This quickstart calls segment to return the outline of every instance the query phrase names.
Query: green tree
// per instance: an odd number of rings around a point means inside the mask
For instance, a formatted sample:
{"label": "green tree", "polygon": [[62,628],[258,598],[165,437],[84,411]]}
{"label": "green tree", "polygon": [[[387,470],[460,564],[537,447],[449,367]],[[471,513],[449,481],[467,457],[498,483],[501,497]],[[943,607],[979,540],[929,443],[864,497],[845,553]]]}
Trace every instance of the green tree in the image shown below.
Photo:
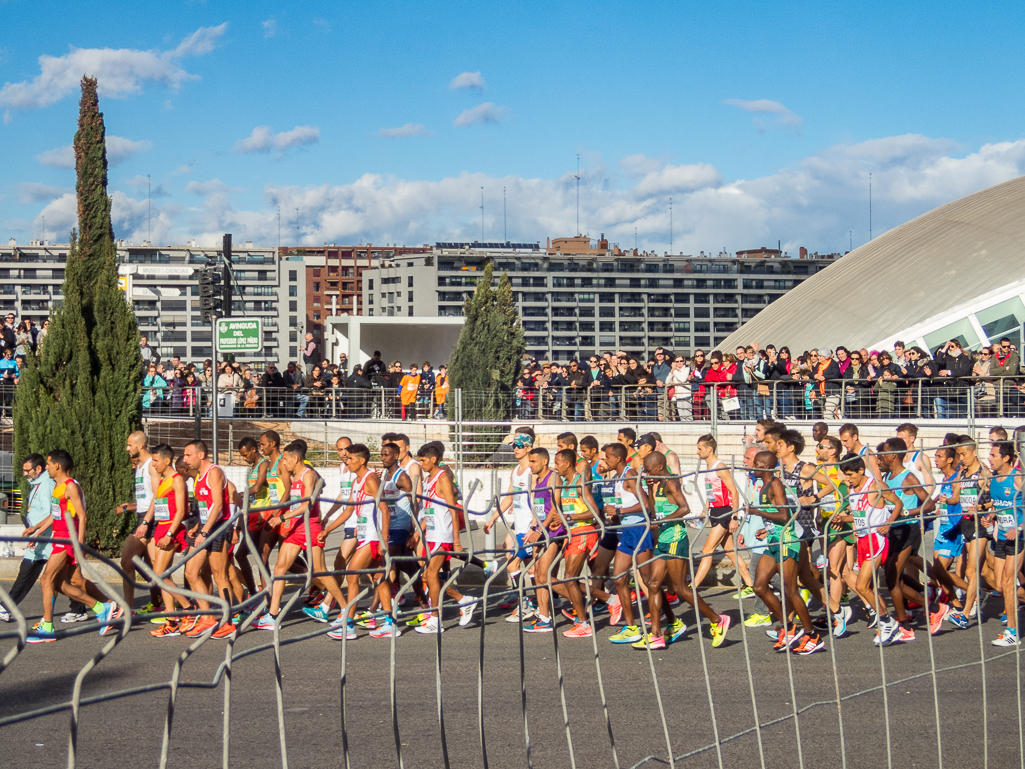
{"label": "green tree", "polygon": [[504,272],[499,280],[497,289],[493,287],[493,266],[488,262],[474,292],[464,303],[465,320],[449,369],[452,390],[462,389],[463,421],[506,421],[512,417],[515,385],[524,348],[523,330],[513,300],[510,280]]}
{"label": "green tree", "polygon": [[107,194],[107,165],[103,116],[99,109],[95,78],[83,78],[79,120],[74,142],[77,175],[78,229],[72,231],[62,292],[64,301],[51,312],[50,330],[36,357],[29,356],[19,387],[15,410],[15,466],[29,453],[65,448],[75,460],[74,477],[82,484],[88,515],[87,542],[108,552],[119,552],[124,537],[134,527],[134,517],[113,515],[114,505],[132,498],[133,473],[125,449],[127,435],[140,426],[141,362],[137,321],[117,283],[116,249],[111,222],[111,201]]}

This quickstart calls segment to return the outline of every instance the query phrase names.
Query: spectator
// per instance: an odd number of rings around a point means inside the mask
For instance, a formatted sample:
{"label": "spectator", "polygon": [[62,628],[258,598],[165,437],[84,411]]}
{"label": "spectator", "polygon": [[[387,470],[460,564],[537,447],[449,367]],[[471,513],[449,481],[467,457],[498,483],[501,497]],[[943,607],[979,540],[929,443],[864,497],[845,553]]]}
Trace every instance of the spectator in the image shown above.
{"label": "spectator", "polygon": [[42,327],[37,335],[36,340],[37,349],[39,349],[47,335],[49,330],[50,321],[51,320],[47,319],[42,322]]}
{"label": "spectator", "polygon": [[369,381],[373,381],[374,377],[388,374],[388,368],[382,359],[380,351],[375,351],[371,359],[363,368],[363,372],[365,376]]}
{"label": "spectator", "polygon": [[399,386],[401,409],[401,418],[404,420],[409,419],[416,420],[416,403],[421,382],[421,378],[418,372],[418,367],[415,363],[410,366],[409,373],[402,376]]}
{"label": "spectator", "polygon": [[[140,336],[140,350],[143,362],[144,369],[148,369],[150,363],[156,363],[160,361],[160,356],[156,349],[149,345],[149,341],[146,335]],[[48,330],[49,320],[44,323],[44,335]]]}
{"label": "spectator", "polygon": [[348,376],[348,361],[347,354],[343,352],[339,356],[339,361],[338,365],[342,375]]}
{"label": "spectator", "polygon": [[27,321],[22,321],[17,327],[15,334],[15,355],[26,356],[33,348],[33,342],[31,332]]}
{"label": "spectator", "polygon": [[346,380],[345,406],[347,415],[351,418],[364,419],[367,415],[367,397],[372,386],[366,377],[362,367],[357,364]]}
{"label": "spectator", "polygon": [[587,373],[582,370],[577,360],[571,360],[566,377],[566,419],[573,421],[582,421],[585,415],[585,401],[589,378]]}
{"label": "spectator", "polygon": [[[143,390],[142,405],[145,410],[153,409],[158,407],[165,394],[167,383],[157,372],[156,364],[150,363],[147,369],[147,373],[143,380]],[[5,350],[5,357],[9,351]]]}
{"label": "spectator", "polygon": [[966,397],[966,383],[964,378],[971,376],[974,363],[970,356],[966,354],[959,340],[951,338],[936,352],[935,361],[938,370],[937,375],[944,380],[937,389],[934,404],[937,418],[958,417],[965,413]]}
{"label": "spectator", "polygon": [[429,418],[432,414],[433,392],[436,385],[436,375],[431,366],[430,361],[425,361],[421,369],[421,380],[417,403],[418,410],[423,414],[425,418]]}
{"label": "spectator", "polygon": [[839,366],[833,358],[833,351],[829,348],[822,348],[815,360],[815,367],[812,378],[818,383],[816,389],[818,393],[822,419],[842,419],[842,413],[840,408],[842,388],[840,381],[841,377]]}
{"label": "spectator", "polygon": [[990,376],[1003,377],[1019,376],[1020,371],[1020,355],[1012,346],[1008,337],[1002,337],[998,344],[992,347],[992,357],[990,367]]}
{"label": "spectator", "polygon": [[434,398],[436,405],[435,418],[440,419],[445,419],[445,406],[450,386],[446,365],[442,364],[440,367],[436,378],[434,392]]}
{"label": "spectator", "polygon": [[844,374],[844,408],[848,417],[857,418],[868,416],[869,412],[865,409],[870,393],[869,370],[860,351],[853,351],[849,357],[850,364]]}
{"label": "spectator", "polygon": [[665,381],[667,394],[670,404],[675,406],[676,418],[682,421],[689,421],[693,420],[692,399],[691,370],[682,355],[675,355],[673,360],[670,372]]}
{"label": "spectator", "polygon": [[308,376],[312,371],[317,362],[319,353],[319,346],[316,342],[312,333],[306,333],[302,356],[305,369],[305,374]]}
{"label": "spectator", "polygon": [[338,373],[334,373],[331,377],[324,391],[326,416],[333,419],[344,415],[344,382]]}
{"label": "spectator", "polygon": [[13,349],[16,347],[17,343],[15,328],[15,314],[9,313],[5,319],[3,327],[0,331],[2,335],[3,347]]}
{"label": "spectator", "polygon": [[991,416],[995,413],[997,402],[995,380],[987,378],[992,375],[993,357],[991,347],[983,347],[979,354],[979,359],[974,363],[972,375],[981,379],[973,385],[976,408],[979,416]]}
{"label": "spectator", "polygon": [[310,416],[317,416],[323,411],[325,399],[325,383],[322,377],[322,368],[315,363],[310,373],[304,380],[303,387],[306,391],[305,399],[297,416],[301,418],[305,415],[307,408],[311,412]]}

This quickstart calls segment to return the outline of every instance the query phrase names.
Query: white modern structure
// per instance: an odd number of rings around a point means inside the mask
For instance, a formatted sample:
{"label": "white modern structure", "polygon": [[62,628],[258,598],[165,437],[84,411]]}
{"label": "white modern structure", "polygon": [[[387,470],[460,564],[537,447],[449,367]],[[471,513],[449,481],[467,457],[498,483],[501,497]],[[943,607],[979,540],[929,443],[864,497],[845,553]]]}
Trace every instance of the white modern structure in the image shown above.
{"label": "white modern structure", "polygon": [[789,345],[795,354],[819,345],[889,350],[897,339],[932,350],[954,337],[967,348],[976,349],[1007,336],[1021,349],[1025,319],[1025,177],[1020,177],[946,204],[883,234],[788,292],[724,340],[723,349],[750,343]]}
{"label": "white modern structure", "polygon": [[435,368],[449,361],[455,349],[463,323],[463,317],[399,316],[388,317],[350,316],[341,315],[326,318],[324,325],[325,358],[337,363],[339,354],[344,352],[348,357],[350,368],[357,363],[363,364],[371,358],[374,351],[381,351],[386,362],[401,360],[406,368],[413,363],[419,365],[429,360]]}

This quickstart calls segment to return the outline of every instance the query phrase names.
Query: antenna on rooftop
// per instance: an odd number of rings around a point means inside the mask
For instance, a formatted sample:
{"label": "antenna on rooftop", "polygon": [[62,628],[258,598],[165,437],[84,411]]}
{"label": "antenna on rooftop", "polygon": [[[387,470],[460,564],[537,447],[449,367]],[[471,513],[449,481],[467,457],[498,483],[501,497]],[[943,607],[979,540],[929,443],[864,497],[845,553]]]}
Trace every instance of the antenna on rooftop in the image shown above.
{"label": "antenna on rooftop", "polygon": [[296,245],[299,246],[299,208],[296,208]]}
{"label": "antenna on rooftop", "polygon": [[480,207],[481,213],[481,243],[485,242],[484,241],[484,189],[482,185],[481,190],[481,203]]}
{"label": "antenna on rooftop", "polygon": [[506,189],[507,188],[503,187],[503,240],[508,243],[507,230],[507,216],[506,193]]}
{"label": "antenna on rooftop", "polygon": [[672,199],[670,196],[669,201],[670,229],[670,254],[674,253],[673,252],[673,231],[672,208]]}
{"label": "antenna on rooftop", "polygon": [[149,174],[147,174],[148,195],[147,198],[148,207],[147,230],[147,241],[151,243],[152,242],[151,235],[151,178]]}
{"label": "antenna on rooftop", "polygon": [[576,182],[576,232],[577,236],[581,235],[579,221],[579,193],[580,171],[580,156],[577,152],[577,172],[575,176]]}
{"label": "antenna on rooftop", "polygon": [[869,226],[870,234],[869,239],[871,242],[872,236],[872,174],[870,171],[869,178]]}

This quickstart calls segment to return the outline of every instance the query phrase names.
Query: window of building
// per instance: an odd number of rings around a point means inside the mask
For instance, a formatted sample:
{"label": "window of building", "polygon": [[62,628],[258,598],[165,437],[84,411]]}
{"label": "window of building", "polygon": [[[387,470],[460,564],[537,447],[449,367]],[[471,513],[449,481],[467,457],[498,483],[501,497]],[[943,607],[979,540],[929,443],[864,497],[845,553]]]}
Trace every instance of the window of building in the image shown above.
{"label": "window of building", "polygon": [[321,277],[321,270],[317,268],[316,268],[314,269],[313,270],[313,277],[317,278]]}
{"label": "window of building", "polygon": [[710,318],[710,308],[706,307],[694,307],[694,318]]}
{"label": "window of building", "polygon": [[368,290],[372,291],[374,288],[374,281],[372,278],[368,279]]}
{"label": "window of building", "polygon": [[320,281],[314,281],[312,284],[312,289],[314,293],[320,292]]}
{"label": "window of building", "polygon": [[289,324],[291,328],[296,328],[298,324],[298,320],[296,315],[289,315]]}
{"label": "window of building", "polygon": [[289,312],[297,312],[297,301],[289,301]]}
{"label": "window of building", "polygon": [[297,295],[297,286],[295,285],[290,285],[289,287],[289,291],[288,295],[291,297],[296,297]]}
{"label": "window of building", "polygon": [[599,321],[599,331],[607,333],[614,333],[616,330],[616,325],[615,321]]}
{"label": "window of building", "polygon": [[313,306],[316,307],[320,307],[321,305],[321,299],[318,295],[313,298]]}
{"label": "window of building", "polygon": [[599,307],[599,317],[604,318],[612,318],[616,317],[616,307]]}
{"label": "window of building", "polygon": [[408,302],[413,302],[414,298],[413,293],[413,291],[408,291]]}
{"label": "window of building", "polygon": [[414,286],[414,278],[411,274],[407,279],[407,287],[409,288],[413,288]]}
{"label": "window of building", "polygon": [[414,311],[412,306],[411,305],[408,309],[408,316],[412,316],[414,315]]}
{"label": "window of building", "polygon": [[212,356],[212,346],[193,346],[191,349],[191,357],[197,360],[197,361]]}
{"label": "window of building", "polygon": [[318,310],[313,313],[313,320],[317,321],[321,320],[321,314]]}

